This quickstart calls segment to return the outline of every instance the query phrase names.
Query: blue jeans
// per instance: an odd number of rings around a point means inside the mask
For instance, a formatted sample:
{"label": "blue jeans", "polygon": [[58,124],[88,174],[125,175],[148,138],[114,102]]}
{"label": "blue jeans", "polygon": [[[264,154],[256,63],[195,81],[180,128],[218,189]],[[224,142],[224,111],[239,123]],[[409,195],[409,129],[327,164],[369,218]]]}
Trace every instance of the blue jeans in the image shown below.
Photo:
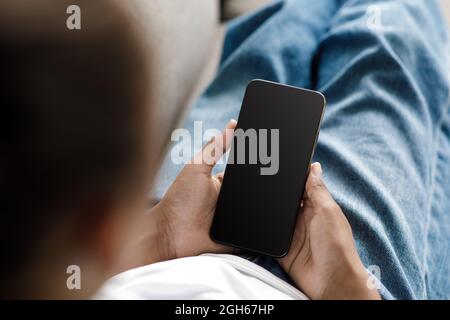
{"label": "blue jeans", "polygon": [[[314,159],[322,164],[327,186],[345,213],[353,229],[358,251],[366,267],[379,266],[382,295],[386,298],[421,299],[450,298],[450,164],[449,57],[447,27],[436,0],[422,0],[343,1],[336,0],[288,0],[275,2],[255,13],[237,19],[229,23],[220,68],[214,80],[193,107],[184,126],[192,131],[194,120],[202,120],[206,128],[222,128],[230,118],[238,115],[245,87],[252,78],[260,78],[321,91],[326,96],[328,104]],[[169,159],[164,164],[157,189],[158,196],[162,195],[181,167],[173,165]],[[282,273],[276,261],[271,258],[258,256],[252,259],[277,274]],[[224,170],[224,165],[219,165],[216,171]]]}

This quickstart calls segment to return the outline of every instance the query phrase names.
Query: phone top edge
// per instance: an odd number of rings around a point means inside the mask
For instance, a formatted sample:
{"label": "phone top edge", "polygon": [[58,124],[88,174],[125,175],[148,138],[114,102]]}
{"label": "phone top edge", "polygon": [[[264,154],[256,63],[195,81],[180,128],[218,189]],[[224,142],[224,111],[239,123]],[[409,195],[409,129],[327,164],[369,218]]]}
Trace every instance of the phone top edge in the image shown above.
{"label": "phone top edge", "polygon": [[316,90],[299,87],[283,83],[257,78],[250,80],[247,86],[248,88],[251,84],[260,82],[263,83],[267,83],[285,87],[289,88],[308,92],[313,93],[320,95],[323,101],[323,107],[327,106],[326,105],[326,100],[325,95],[321,92]]}

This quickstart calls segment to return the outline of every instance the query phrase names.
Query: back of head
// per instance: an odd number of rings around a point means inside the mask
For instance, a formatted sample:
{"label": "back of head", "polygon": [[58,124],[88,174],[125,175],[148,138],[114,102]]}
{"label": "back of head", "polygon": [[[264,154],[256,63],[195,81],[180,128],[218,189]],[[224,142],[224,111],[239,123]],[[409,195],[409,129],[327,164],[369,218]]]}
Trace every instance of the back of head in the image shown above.
{"label": "back of head", "polygon": [[[46,237],[59,222],[68,219],[75,221],[96,217],[81,217],[79,208],[94,198],[113,197],[121,192],[120,187],[139,176],[145,157],[145,149],[152,147],[145,144],[145,130],[149,120],[145,106],[146,89],[145,58],[136,35],[126,13],[115,0],[38,0],[1,0],[0,5],[0,104],[1,108],[0,127],[0,195],[0,237],[2,261],[0,275],[2,296],[26,296],[28,288],[27,276]],[[66,23],[69,16],[66,9],[75,3],[81,10],[81,29],[70,30]],[[18,284],[19,279],[23,279],[23,284]]]}

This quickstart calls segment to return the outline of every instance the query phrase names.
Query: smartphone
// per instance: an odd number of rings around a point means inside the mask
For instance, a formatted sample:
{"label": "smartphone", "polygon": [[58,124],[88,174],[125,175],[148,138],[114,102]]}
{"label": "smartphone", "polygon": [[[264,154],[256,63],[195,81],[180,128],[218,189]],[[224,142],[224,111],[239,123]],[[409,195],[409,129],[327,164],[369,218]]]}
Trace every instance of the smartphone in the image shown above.
{"label": "smartphone", "polygon": [[222,184],[210,232],[211,239],[219,243],[275,257],[282,257],[288,253],[303,195],[311,161],[317,140],[326,102],[324,96],[318,92],[263,80],[252,80],[247,86],[234,135]]}

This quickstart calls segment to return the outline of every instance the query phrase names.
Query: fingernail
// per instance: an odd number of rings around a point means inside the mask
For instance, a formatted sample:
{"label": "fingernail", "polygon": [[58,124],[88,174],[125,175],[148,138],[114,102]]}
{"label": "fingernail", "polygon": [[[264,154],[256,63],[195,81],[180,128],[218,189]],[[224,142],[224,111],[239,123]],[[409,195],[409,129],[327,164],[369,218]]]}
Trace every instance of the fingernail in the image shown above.
{"label": "fingernail", "polygon": [[311,167],[312,174],[317,177],[320,178],[322,177],[322,171],[321,164],[318,162],[314,163],[313,163]]}

